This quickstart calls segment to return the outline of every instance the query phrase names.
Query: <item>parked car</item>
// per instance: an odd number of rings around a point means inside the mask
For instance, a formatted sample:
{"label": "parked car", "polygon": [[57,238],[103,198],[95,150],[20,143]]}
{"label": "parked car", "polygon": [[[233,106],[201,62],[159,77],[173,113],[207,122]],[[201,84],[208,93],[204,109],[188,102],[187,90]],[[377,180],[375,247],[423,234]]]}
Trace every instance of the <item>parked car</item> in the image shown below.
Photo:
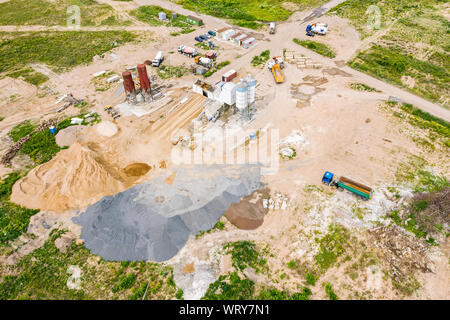
{"label": "parked car", "polygon": [[203,34],[204,35],[200,35],[199,38],[201,38],[203,40],[208,40],[208,37],[207,36]]}
{"label": "parked car", "polygon": [[203,42],[203,39],[199,37],[195,37],[194,39],[199,42]]}
{"label": "parked car", "polygon": [[208,34],[212,36],[216,36],[216,32],[211,30],[207,32],[209,33]]}

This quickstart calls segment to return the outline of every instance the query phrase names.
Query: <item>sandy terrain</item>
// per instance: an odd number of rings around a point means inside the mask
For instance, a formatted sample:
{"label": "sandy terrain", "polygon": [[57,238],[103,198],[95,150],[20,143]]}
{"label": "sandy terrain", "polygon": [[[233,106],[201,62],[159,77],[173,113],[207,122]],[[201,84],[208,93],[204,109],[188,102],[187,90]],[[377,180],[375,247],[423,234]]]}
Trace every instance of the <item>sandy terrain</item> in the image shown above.
{"label": "sandy terrain", "polygon": [[[277,33],[272,36],[260,31],[258,44],[247,50],[219,41],[219,61],[230,60],[231,64],[209,78],[210,83],[216,83],[227,70],[236,69],[241,78],[250,72],[257,78],[257,117],[244,128],[254,132],[269,127],[278,131],[281,140],[297,130],[304,134],[305,141],[296,147],[297,156],[292,160],[280,160],[277,174],[265,176],[263,180],[271,197],[280,192],[289,200],[287,208],[266,210],[261,208],[262,198],[250,196],[230,209],[225,230],[212,232],[198,238],[191,236],[185,246],[168,263],[174,266],[176,284],[185,291],[185,298],[200,298],[213,280],[231,269],[230,257],[221,251],[227,241],[252,240],[259,244],[268,244],[275,257],[268,261],[274,273],[284,270],[290,278],[277,286],[296,290],[296,284],[303,282],[303,276],[286,270],[287,261],[300,257],[306,261],[313,249],[303,235],[326,228],[330,222],[342,218],[360,234],[369,227],[332,203],[328,209],[321,208],[312,213],[306,209],[313,197],[304,191],[307,185],[318,185],[325,170],[352,177],[376,188],[380,197],[376,203],[379,221],[384,221],[386,200],[380,191],[393,180],[396,167],[413,153],[432,161],[434,156],[425,152],[402,131],[401,124],[393,125],[378,105],[390,96],[395,96],[449,121],[449,111],[407,92],[349,68],[344,65],[362,45],[357,33],[345,20],[334,17],[320,17],[330,25],[330,34],[319,39],[338,51],[335,59],[327,59],[293,43],[292,38],[306,39],[300,22],[312,12],[295,13],[288,21],[277,26]],[[59,95],[71,93],[92,103],[92,110],[101,114],[103,122],[93,127],[86,127],[76,133],[76,140],[67,150],[63,150],[50,161],[33,169],[13,187],[11,200],[27,207],[44,209],[35,219],[63,220],[76,237],[80,237],[79,227],[67,222],[76,213],[70,209],[83,209],[106,196],[113,195],[145,181],[151,181],[157,173],[167,172],[166,184],[171,185],[176,178],[171,155],[173,149],[171,138],[174,131],[189,128],[192,121],[202,112],[205,98],[191,92],[191,84],[198,78],[190,74],[178,79],[156,80],[159,84],[171,85],[164,91],[173,100],[153,114],[141,117],[125,116],[113,121],[103,110],[104,104],[118,104],[123,97],[113,98],[121,84],[117,83],[106,92],[96,92],[90,81],[94,73],[109,69],[119,74],[125,68],[152,58],[159,49],[166,53],[165,65],[192,65],[192,60],[175,52],[179,44],[193,45],[193,36],[227,25],[219,19],[202,15],[206,25],[191,34],[169,37],[170,28],[149,28],[140,24],[134,27],[158,32],[152,34],[153,40],[138,44],[128,44],[112,51],[117,57],[106,54],[104,59],[97,57],[92,64],[77,67],[68,72],[57,75],[41,69],[51,79],[45,84],[55,92],[40,99],[36,96],[39,90],[19,80],[0,79],[2,114],[5,118],[0,124],[4,136],[12,126],[24,120],[51,116],[55,109],[54,102]],[[332,281],[340,296],[354,298],[345,285],[349,283],[360,292],[369,291],[372,298],[390,299],[399,297],[391,284],[383,280],[381,268],[371,267],[363,270],[363,276],[353,282],[346,273],[344,264],[329,271],[312,290],[316,299],[326,299],[321,283]],[[295,50],[322,64],[323,68],[301,70],[288,63],[284,71],[286,82],[275,86],[271,73],[265,68],[254,68],[249,64],[253,56],[269,48],[272,55],[281,55],[284,49]],[[448,244],[444,244],[434,256],[435,273],[423,273],[424,286],[414,298],[448,299]],[[118,10],[127,10],[151,2],[187,15],[191,13],[169,2],[138,0],[122,3],[109,0],[102,0]],[[358,92],[348,88],[352,82],[361,82],[382,91],[377,93]],[[338,193],[333,199],[348,206],[362,202]],[[257,203],[258,207],[242,220],[246,206]],[[39,238],[23,249],[29,250],[43,243]],[[272,283],[262,275],[248,274],[259,281]],[[299,101],[298,93],[307,97],[307,103]],[[155,76],[156,72],[148,67],[150,75]],[[0,167],[1,174],[11,169]],[[277,158],[279,150],[271,150]],[[316,204],[325,200],[319,197]],[[49,236],[43,230],[42,237]],[[75,112],[69,108],[66,113]]]}

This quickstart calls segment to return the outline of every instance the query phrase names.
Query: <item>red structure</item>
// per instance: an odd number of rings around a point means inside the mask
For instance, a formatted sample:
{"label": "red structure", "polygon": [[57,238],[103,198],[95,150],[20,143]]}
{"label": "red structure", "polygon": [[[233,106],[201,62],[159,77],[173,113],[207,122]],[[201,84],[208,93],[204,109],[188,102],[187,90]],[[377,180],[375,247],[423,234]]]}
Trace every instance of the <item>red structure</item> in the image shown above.
{"label": "red structure", "polygon": [[130,71],[124,71],[122,74],[124,83],[123,81],[125,92],[127,94],[131,94],[135,93],[135,85],[133,80],[132,75]]}
{"label": "red structure", "polygon": [[151,92],[151,88],[150,83],[147,72],[145,64],[139,64],[137,67],[141,88],[143,92]]}

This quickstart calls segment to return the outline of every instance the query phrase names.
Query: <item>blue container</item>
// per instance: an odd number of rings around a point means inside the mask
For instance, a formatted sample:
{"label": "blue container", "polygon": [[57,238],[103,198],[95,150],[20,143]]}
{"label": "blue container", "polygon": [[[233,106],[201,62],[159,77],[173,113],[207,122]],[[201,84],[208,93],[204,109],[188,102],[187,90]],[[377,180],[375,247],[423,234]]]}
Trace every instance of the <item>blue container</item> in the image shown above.
{"label": "blue container", "polygon": [[52,134],[55,134],[56,132],[56,128],[54,126],[50,126],[49,129]]}

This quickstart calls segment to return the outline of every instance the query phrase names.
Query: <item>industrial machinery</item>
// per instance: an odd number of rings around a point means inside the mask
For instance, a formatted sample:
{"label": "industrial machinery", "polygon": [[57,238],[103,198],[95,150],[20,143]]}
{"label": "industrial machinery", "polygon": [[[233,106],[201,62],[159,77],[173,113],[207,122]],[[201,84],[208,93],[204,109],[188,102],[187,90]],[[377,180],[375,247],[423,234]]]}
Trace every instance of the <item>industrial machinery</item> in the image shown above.
{"label": "industrial machinery", "polygon": [[182,54],[184,54],[190,57],[195,57],[198,53],[196,49],[195,48],[182,45],[181,44],[178,48],[178,52]]}
{"label": "industrial machinery", "polygon": [[314,23],[312,24],[307,26],[306,29],[306,34],[309,36],[314,36],[315,34],[324,35],[328,32],[328,25],[324,23]]}
{"label": "industrial machinery", "polygon": [[158,51],[157,55],[155,57],[152,62],[152,65],[155,67],[159,67],[162,62],[163,62],[164,58],[163,51]]}
{"label": "industrial machinery", "polygon": [[276,28],[275,22],[271,22],[269,25],[269,33],[271,34],[275,34]]}
{"label": "industrial machinery", "polygon": [[203,57],[198,56],[195,58],[195,62],[198,64],[207,68],[211,68],[213,65],[214,61],[211,59]]}
{"label": "industrial machinery", "polygon": [[335,178],[333,173],[326,171],[322,178],[322,183],[332,186],[334,186],[338,188],[345,189],[363,198],[368,200],[372,198],[373,194],[373,189],[363,184],[357,182],[353,180],[342,176],[338,179]]}

